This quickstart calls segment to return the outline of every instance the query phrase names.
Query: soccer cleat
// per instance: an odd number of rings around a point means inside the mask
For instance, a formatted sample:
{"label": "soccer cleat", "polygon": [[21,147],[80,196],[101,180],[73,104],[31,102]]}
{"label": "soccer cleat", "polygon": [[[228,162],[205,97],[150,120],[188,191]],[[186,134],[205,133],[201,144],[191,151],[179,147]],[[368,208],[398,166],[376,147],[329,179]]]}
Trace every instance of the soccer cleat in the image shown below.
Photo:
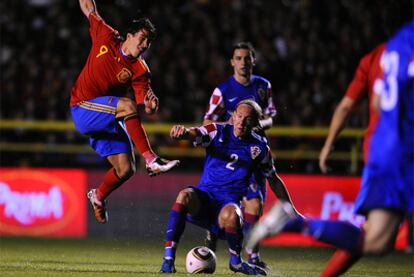
{"label": "soccer cleat", "polygon": [[150,177],[154,176],[167,172],[178,165],[181,162],[178,160],[172,160],[172,161],[160,158],[161,157],[157,157],[152,163],[148,164],[147,164],[146,168],[148,173]]}
{"label": "soccer cleat", "polygon": [[102,201],[98,201],[96,194],[96,189],[92,189],[87,193],[87,197],[90,201],[94,210],[94,214],[96,219],[99,223],[104,224],[108,221],[108,214],[106,208],[106,200]]}
{"label": "soccer cleat", "polygon": [[258,257],[256,258],[250,258],[248,261],[248,263],[255,266],[260,268],[264,270],[267,270],[268,268],[267,264],[259,258]]}
{"label": "soccer cleat", "polygon": [[176,273],[175,265],[174,264],[174,260],[170,259],[164,259],[163,264],[162,264],[160,272],[163,273]]}
{"label": "soccer cleat", "polygon": [[253,265],[251,265],[245,262],[240,262],[242,263],[234,265],[230,263],[229,264],[229,269],[236,273],[241,273],[247,275],[267,275],[267,273],[263,270],[257,268]]}
{"label": "soccer cleat", "polygon": [[290,203],[285,203],[279,202],[273,206],[269,212],[264,216],[262,220],[255,224],[254,226],[247,236],[245,248],[250,249],[254,249],[262,239],[275,235],[281,232],[284,227],[288,221],[296,216],[294,212],[293,208]]}
{"label": "soccer cleat", "polygon": [[212,250],[214,252],[216,252],[217,246],[217,236],[213,233],[209,231],[207,231],[206,234],[205,242],[205,246]]}

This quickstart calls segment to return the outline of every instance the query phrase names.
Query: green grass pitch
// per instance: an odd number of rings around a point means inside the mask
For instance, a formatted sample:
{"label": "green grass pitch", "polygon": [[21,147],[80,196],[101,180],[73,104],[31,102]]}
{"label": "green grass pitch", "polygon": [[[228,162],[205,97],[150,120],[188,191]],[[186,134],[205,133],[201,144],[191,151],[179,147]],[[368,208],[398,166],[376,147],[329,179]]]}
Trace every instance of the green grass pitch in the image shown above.
{"label": "green grass pitch", "polygon": [[[0,276],[137,276],[167,276],[159,273],[163,252],[163,240],[106,240],[88,239],[82,240],[64,239],[0,238]],[[262,256],[270,266],[269,276],[318,276],[334,250],[327,248],[297,248],[275,247],[262,247]],[[383,258],[365,257],[344,276],[414,276],[414,256],[399,252],[395,252]],[[185,271],[185,255],[190,248],[201,244],[201,242],[187,242],[183,240],[178,249],[176,263],[178,272],[173,276],[189,276]],[[228,268],[228,259],[225,244],[220,242],[217,254],[218,264],[215,276],[235,276]]]}

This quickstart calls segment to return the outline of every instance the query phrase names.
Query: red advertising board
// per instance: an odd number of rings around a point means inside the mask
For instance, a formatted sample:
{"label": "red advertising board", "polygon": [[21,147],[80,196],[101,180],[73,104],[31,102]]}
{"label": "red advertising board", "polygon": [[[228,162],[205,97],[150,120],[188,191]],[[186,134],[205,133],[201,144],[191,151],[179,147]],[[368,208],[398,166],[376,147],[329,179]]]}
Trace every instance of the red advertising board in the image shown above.
{"label": "red advertising board", "polygon": [[52,169],[31,169],[9,168],[0,168],[0,235],[17,236],[74,237],[82,237],[86,236],[86,205],[85,201],[86,181],[86,172],[82,170]]}
{"label": "red advertising board", "polygon": [[[361,226],[365,219],[363,216],[358,216],[354,214],[354,202],[360,188],[360,177],[327,176],[291,175],[283,175],[281,176],[285,183],[296,207],[305,217],[335,220],[341,220],[349,222],[357,226]],[[262,244],[271,245],[323,246],[324,244],[318,242],[309,237],[298,234],[282,234],[278,236],[264,240]],[[404,223],[398,235],[396,246],[397,249],[404,249],[407,244],[407,225]],[[268,194],[265,205],[265,214],[276,200],[276,198],[268,186]]]}

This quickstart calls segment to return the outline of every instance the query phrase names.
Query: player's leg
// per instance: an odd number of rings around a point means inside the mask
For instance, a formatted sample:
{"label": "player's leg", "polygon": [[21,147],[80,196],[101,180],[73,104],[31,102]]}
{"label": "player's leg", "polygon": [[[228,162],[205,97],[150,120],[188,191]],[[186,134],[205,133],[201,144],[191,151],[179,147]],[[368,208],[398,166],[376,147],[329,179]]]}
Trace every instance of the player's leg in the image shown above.
{"label": "player's leg", "polygon": [[134,101],[128,98],[120,97],[117,105],[116,112],[116,116],[118,119],[123,118],[127,131],[135,145],[145,160],[147,165],[147,169],[150,175],[153,176],[170,170],[179,164],[178,160],[169,161],[158,157],[154,152],[151,147],[146,133],[141,121],[137,105]]}
{"label": "player's leg", "polygon": [[402,214],[394,211],[382,209],[376,209],[369,212],[366,224],[365,225],[365,238],[363,246],[363,250],[364,254],[382,255],[386,254],[391,251],[394,247],[396,237],[398,232],[399,226],[402,220],[403,216]]}
{"label": "player's leg", "polygon": [[[263,204],[261,198],[255,197],[256,198],[246,199],[242,202],[244,207],[243,212],[244,219],[243,232],[244,236],[247,236],[253,226],[259,219],[263,208]],[[261,260],[259,252],[259,245],[255,245],[257,246],[252,249],[246,248],[246,251],[249,257],[248,262],[257,266],[261,267],[265,269],[267,266],[265,262]]]}
{"label": "player's leg", "polygon": [[97,190],[92,190],[88,192],[88,197],[94,209],[96,219],[101,223],[106,223],[107,219],[107,214],[105,204],[105,199],[112,191],[118,187],[133,174],[135,167],[132,163],[133,157],[131,145],[127,135],[117,123],[115,118],[117,97],[99,97],[88,101],[84,101],[71,108],[72,115],[76,128],[83,134],[90,136],[90,144],[97,154],[108,159],[113,166],[106,174],[102,182]]}
{"label": "player's leg", "polygon": [[[266,184],[264,176],[261,172],[255,172],[250,181],[251,183],[248,189],[247,194],[243,201],[243,216],[244,218],[243,233],[246,238],[247,236],[253,226],[259,219],[262,214],[263,208],[264,200],[266,196]],[[264,269],[268,268],[266,264],[261,258],[259,252],[259,246],[258,244],[252,249],[246,247],[246,251],[249,257],[248,262]]]}
{"label": "player's leg", "polygon": [[168,228],[166,234],[165,248],[164,257],[164,261],[161,268],[161,273],[172,273],[176,272],[175,265],[174,265],[176,250],[181,236],[184,231],[186,222],[186,217],[187,213],[196,214],[200,208],[200,201],[198,197],[196,192],[191,188],[187,188],[179,192],[175,202],[172,207],[169,215]]}
{"label": "player's leg", "polygon": [[212,250],[214,252],[216,252],[217,248],[217,243],[218,239],[216,234],[215,234],[209,230],[207,230],[206,233],[205,242],[205,246]]}
{"label": "player's leg", "polygon": [[348,223],[339,221],[312,219],[307,219],[296,216],[293,207],[288,203],[279,202],[264,216],[262,221],[258,222],[249,234],[246,244],[247,248],[255,246],[258,242],[267,237],[278,234],[282,232],[296,232],[311,236],[315,239],[319,241],[331,244],[340,248],[346,249],[350,251],[360,251],[361,247],[361,241],[363,238],[363,232],[358,228]]}
{"label": "player's leg", "polygon": [[126,153],[119,153],[121,154],[109,155],[107,158],[113,167],[107,171],[102,182],[97,189],[93,189],[88,192],[88,197],[94,209],[95,218],[102,224],[108,222],[108,215],[106,205],[106,199],[110,194],[113,191],[123,184],[127,180],[134,174],[134,166],[131,161],[130,155]]}
{"label": "player's leg", "polygon": [[221,229],[224,230],[226,239],[229,247],[229,253],[230,257],[229,266],[232,271],[241,273],[249,275],[257,275],[261,274],[266,275],[266,273],[259,272],[255,267],[248,264],[242,261],[241,255],[243,235],[242,230],[242,218],[241,209],[235,204],[230,203],[224,206],[220,211],[218,218],[218,222]]}
{"label": "player's leg", "polygon": [[321,277],[337,276],[347,271],[352,265],[358,261],[362,254],[384,255],[393,249],[400,223],[402,219],[402,215],[391,211],[379,209],[376,209],[369,212],[367,220],[364,225],[365,233],[364,239],[361,243],[361,252],[350,251],[345,249],[338,249],[330,260],[321,274]]}

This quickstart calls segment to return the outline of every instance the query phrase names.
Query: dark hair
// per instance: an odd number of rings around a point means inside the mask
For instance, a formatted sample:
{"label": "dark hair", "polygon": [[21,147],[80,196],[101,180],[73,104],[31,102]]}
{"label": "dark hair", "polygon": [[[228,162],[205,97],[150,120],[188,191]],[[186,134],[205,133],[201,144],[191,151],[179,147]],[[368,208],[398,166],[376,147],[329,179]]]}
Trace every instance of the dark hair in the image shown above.
{"label": "dark hair", "polygon": [[150,19],[146,17],[142,17],[142,18],[132,20],[127,29],[125,35],[128,33],[134,34],[139,31],[143,29],[144,29],[149,32],[148,33],[148,37],[151,41],[155,39],[156,37],[156,29],[154,25],[150,20]]}
{"label": "dark hair", "polygon": [[249,50],[253,58],[256,58],[255,50],[251,43],[249,42],[239,42],[233,45],[231,53],[231,57],[234,55],[234,51],[238,49],[244,49]]}

